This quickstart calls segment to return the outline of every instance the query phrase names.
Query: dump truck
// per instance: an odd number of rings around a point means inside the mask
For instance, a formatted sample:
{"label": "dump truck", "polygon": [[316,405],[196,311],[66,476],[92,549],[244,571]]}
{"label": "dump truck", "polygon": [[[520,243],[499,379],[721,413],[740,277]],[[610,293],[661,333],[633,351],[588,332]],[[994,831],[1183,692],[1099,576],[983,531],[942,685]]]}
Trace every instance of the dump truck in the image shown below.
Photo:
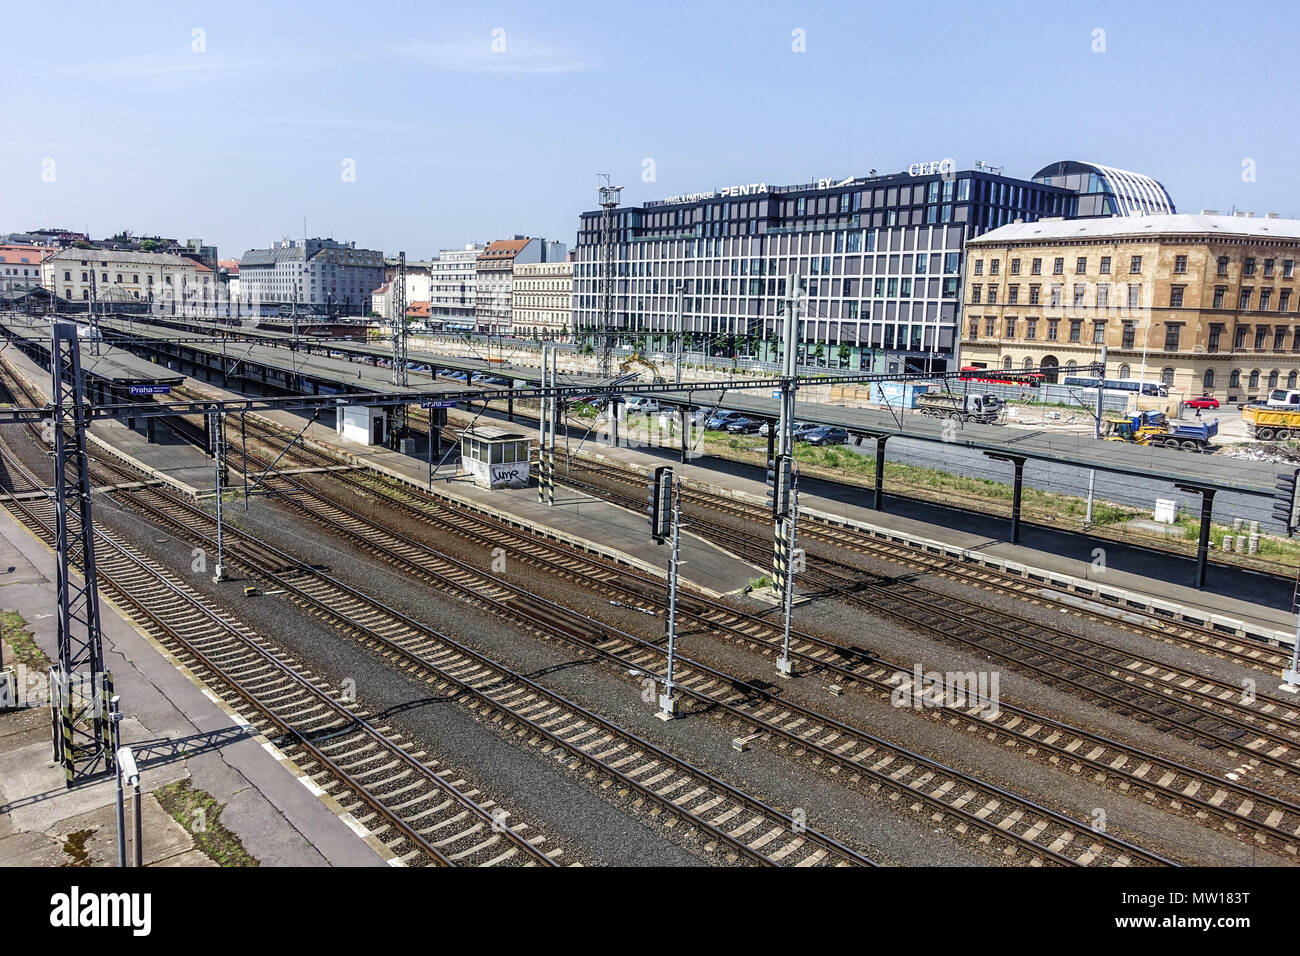
{"label": "dump truck", "polygon": [[1218,434],[1218,421],[1190,422],[1170,421],[1163,412],[1143,411],[1132,415],[1108,418],[1104,421],[1103,436],[1106,440],[1203,452],[1211,449],[1210,439]]}
{"label": "dump truck", "polygon": [[1247,426],[1248,435],[1253,439],[1263,441],[1284,440],[1294,437],[1300,438],[1300,410],[1290,410],[1280,407],[1269,407],[1262,405],[1248,405],[1243,409],[1242,417]]}
{"label": "dump truck", "polygon": [[983,423],[993,423],[998,419],[1005,406],[1003,400],[989,393],[971,394],[956,394],[940,392],[928,392],[915,395],[915,407],[925,416]]}

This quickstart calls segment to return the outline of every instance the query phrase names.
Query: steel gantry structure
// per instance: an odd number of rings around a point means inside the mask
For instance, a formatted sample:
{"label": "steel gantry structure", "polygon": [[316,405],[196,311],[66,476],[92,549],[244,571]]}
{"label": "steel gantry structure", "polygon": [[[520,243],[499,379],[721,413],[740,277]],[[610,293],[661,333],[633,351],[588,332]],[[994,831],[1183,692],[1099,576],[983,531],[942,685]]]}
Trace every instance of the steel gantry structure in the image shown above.
{"label": "steel gantry structure", "polygon": [[602,174],[605,184],[599,188],[599,203],[601,207],[601,251],[598,374],[608,377],[613,374],[614,328],[614,287],[616,282],[615,253],[616,248],[614,218],[614,211],[619,203],[622,186],[612,186],[609,175]]}
{"label": "steel gantry structure", "polygon": [[[393,318],[392,383],[398,387],[407,387],[409,382],[409,356],[405,288],[406,276],[404,251],[399,251],[397,273],[392,285],[390,296]],[[406,415],[405,406],[394,406],[391,413],[390,440],[394,448],[405,434],[406,426]]]}
{"label": "steel gantry structure", "polygon": [[96,572],[89,464],[86,448],[87,408],[77,326],[66,321],[52,324],[51,360],[52,386],[52,438],[54,449],[54,499],[56,507],[56,612],[59,662],[51,680],[54,760],[64,768],[67,787],[73,786],[78,780],[113,768],[114,755],[109,739],[108,703],[112,697],[111,675],[105,671]]}

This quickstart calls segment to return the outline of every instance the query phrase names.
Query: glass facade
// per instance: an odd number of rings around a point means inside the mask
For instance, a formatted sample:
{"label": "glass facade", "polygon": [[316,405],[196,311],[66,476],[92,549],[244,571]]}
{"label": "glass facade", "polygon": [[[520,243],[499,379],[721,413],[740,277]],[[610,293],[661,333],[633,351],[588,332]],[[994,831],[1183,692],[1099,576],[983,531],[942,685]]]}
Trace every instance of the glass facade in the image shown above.
{"label": "glass facade", "polygon": [[[683,328],[696,348],[708,341],[727,350],[769,358],[767,343],[779,332],[790,275],[796,276],[802,293],[801,334],[807,356],[826,366],[885,371],[948,369],[961,323],[962,248],[967,240],[1011,221],[1074,215],[1076,194],[1063,188],[977,171],[913,176],[906,173],[845,181],[832,186],[740,187],[678,202],[670,200],[616,208],[614,326],[629,339],[643,338],[651,346],[673,328],[676,289],[683,288]],[[572,325],[579,336],[599,324],[601,292],[600,212],[582,213],[577,234]]]}

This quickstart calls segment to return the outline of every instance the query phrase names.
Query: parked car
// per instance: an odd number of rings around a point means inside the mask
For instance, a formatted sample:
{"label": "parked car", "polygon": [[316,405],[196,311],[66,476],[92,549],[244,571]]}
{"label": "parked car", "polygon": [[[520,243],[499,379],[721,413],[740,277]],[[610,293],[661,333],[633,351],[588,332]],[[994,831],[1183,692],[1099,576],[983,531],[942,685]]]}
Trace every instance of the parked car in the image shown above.
{"label": "parked car", "polygon": [[715,430],[723,430],[733,420],[737,418],[744,417],[741,412],[729,410],[719,410],[708,418],[705,423],[706,429]]}
{"label": "parked car", "polygon": [[819,426],[806,433],[801,440],[815,446],[846,444],[849,436],[846,430],[842,428],[827,426]]}
{"label": "parked car", "polygon": [[726,431],[733,434],[750,434],[758,432],[764,424],[759,420],[743,416],[739,416],[726,424]]}
{"label": "parked car", "polygon": [[1210,396],[1202,396],[1188,400],[1184,403],[1186,407],[1197,409],[1217,409],[1221,406],[1219,400]]}
{"label": "parked car", "polygon": [[[799,440],[810,431],[811,431],[819,426],[812,423],[797,421],[794,424],[792,429],[795,440]],[[765,420],[758,434],[766,438],[773,424]]]}

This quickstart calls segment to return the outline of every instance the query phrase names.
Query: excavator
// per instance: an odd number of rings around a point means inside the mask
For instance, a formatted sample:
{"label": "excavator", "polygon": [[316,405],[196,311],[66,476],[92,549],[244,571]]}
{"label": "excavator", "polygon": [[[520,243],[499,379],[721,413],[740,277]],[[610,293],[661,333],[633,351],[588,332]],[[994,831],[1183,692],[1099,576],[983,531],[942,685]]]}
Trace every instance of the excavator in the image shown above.
{"label": "excavator", "polygon": [[658,366],[637,352],[633,353],[619,362],[619,371],[623,374],[629,374],[637,367],[647,370],[650,374],[653,383],[659,384],[665,381],[659,370]]}

